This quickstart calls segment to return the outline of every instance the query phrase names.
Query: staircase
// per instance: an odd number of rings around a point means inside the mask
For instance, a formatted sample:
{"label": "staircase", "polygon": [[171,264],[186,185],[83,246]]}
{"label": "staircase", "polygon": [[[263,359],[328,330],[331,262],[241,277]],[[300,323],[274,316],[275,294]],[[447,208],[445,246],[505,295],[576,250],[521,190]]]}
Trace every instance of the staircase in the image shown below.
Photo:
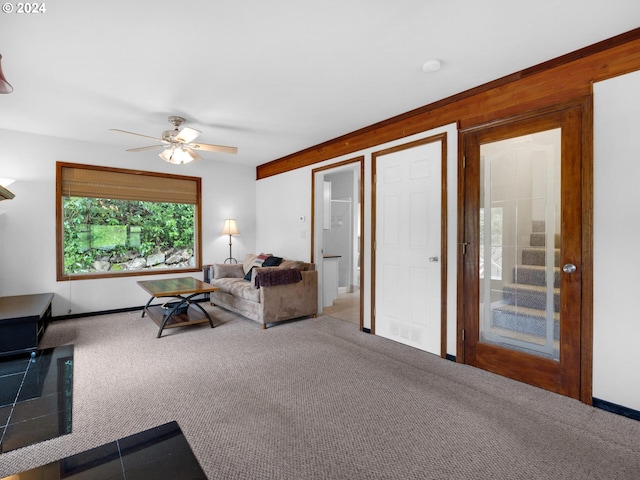
{"label": "staircase", "polygon": [[[491,331],[504,337],[522,340],[526,342],[544,345],[546,341],[547,322],[546,315],[547,294],[546,290],[546,237],[544,221],[533,221],[529,246],[522,249],[521,262],[513,269],[513,283],[503,285],[503,300],[492,305],[492,316]],[[560,284],[560,249],[556,247],[560,244],[560,235],[556,233],[555,244],[554,285],[554,319],[553,338],[556,345],[559,338]]]}

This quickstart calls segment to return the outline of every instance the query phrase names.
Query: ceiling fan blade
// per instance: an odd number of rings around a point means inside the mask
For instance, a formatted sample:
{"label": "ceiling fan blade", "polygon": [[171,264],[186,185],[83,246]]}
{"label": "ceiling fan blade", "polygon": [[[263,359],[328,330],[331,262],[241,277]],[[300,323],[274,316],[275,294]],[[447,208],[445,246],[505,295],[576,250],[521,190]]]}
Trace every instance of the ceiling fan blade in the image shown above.
{"label": "ceiling fan blade", "polygon": [[237,153],[238,149],[237,147],[225,146],[220,145],[204,144],[199,144],[191,144],[187,146],[189,147],[198,150],[210,151],[226,153],[235,154]]}
{"label": "ceiling fan blade", "polygon": [[136,133],[122,130],[120,129],[110,129],[111,131],[115,131],[128,134],[139,136],[146,138],[148,138],[159,142],[163,142],[163,140],[159,138],[141,134]]}
{"label": "ceiling fan blade", "polygon": [[197,138],[202,132],[192,128],[188,127],[183,127],[180,131],[176,137],[175,137],[177,141],[181,142],[186,144],[191,142]]}
{"label": "ceiling fan blade", "polygon": [[185,151],[187,151],[189,155],[194,159],[192,160],[200,160],[201,158],[195,151],[190,148],[185,148]]}
{"label": "ceiling fan blade", "polygon": [[154,149],[160,148],[164,148],[166,146],[164,145],[151,145],[153,146],[138,147],[125,150],[131,152],[136,152]]}

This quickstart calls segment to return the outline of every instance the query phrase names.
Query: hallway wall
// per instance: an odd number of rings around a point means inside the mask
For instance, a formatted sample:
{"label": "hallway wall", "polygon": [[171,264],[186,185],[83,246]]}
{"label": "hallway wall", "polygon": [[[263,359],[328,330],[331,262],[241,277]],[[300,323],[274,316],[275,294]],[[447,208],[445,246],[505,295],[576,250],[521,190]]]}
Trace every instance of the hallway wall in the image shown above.
{"label": "hallway wall", "polygon": [[640,175],[640,158],[638,154],[638,134],[640,130],[640,71],[594,84],[594,332],[593,373],[593,397],[640,411],[640,350],[637,345],[640,334],[639,308],[637,298],[640,287],[640,263],[634,248],[640,238],[640,218],[638,212],[640,197],[638,182]]}

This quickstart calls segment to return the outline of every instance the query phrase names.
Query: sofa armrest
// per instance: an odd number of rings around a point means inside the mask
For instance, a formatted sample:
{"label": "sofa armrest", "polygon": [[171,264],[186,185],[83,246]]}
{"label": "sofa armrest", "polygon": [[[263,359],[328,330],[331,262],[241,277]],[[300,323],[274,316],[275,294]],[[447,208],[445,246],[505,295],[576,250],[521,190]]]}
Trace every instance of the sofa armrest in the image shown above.
{"label": "sofa armrest", "polygon": [[260,288],[260,301],[263,307],[263,323],[265,324],[281,320],[289,319],[306,316],[316,315],[318,310],[318,272],[314,270],[300,272],[302,276],[302,281],[286,285],[270,286]]}

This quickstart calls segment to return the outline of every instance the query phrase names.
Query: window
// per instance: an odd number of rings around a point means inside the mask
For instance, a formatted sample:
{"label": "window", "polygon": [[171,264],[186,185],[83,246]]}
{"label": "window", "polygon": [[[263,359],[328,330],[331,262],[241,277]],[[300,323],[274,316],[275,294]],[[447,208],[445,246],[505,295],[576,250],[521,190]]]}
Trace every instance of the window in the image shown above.
{"label": "window", "polygon": [[58,162],[56,207],[57,223],[57,280],[80,279],[193,271],[201,270],[201,197],[201,178]]}

